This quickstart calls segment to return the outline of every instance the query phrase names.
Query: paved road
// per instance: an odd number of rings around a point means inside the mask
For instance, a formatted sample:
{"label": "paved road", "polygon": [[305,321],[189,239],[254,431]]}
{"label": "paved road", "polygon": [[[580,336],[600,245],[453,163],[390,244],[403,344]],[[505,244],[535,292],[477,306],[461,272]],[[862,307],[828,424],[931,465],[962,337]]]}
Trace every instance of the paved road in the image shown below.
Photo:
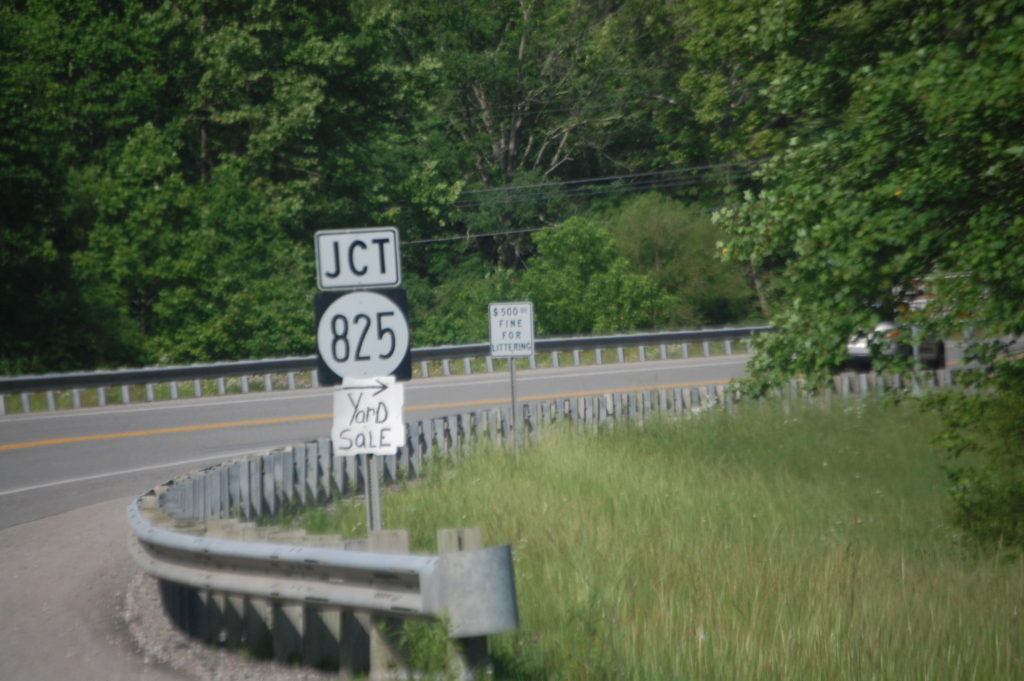
{"label": "paved road", "polygon": [[74,510],[0,531],[0,678],[4,681],[178,681],[185,678],[167,669],[147,664],[129,637],[124,616],[125,587],[138,571],[127,551],[127,533],[124,515],[128,497]]}
{"label": "paved road", "polygon": [[[258,393],[215,398],[0,417],[0,529],[109,499],[141,493],[157,483],[222,459],[325,436],[330,425],[331,389],[321,389],[265,394]],[[520,399],[571,395],[654,386],[684,385],[725,380],[741,373],[746,356],[738,356],[525,371],[517,372],[517,391]],[[407,419],[490,408],[509,403],[510,380],[507,372],[410,381],[406,391]]]}
{"label": "paved road", "polygon": [[[0,417],[0,613],[0,681],[111,681],[128,680],[179,681],[184,678],[172,671],[147,665],[133,645],[123,621],[125,586],[136,570],[127,553],[128,530],[124,510],[131,497],[164,480],[226,458],[324,436],[330,425],[331,390],[285,392]],[[719,382],[742,373],[745,356],[727,357],[517,372],[517,392],[521,400],[622,390]],[[411,381],[406,388],[407,419],[503,406],[510,398],[509,374],[501,373]]]}
{"label": "paved road", "polygon": [[[179,681],[183,676],[145,664],[124,630],[122,606],[126,582],[136,571],[127,554],[125,508],[130,498],[165,480],[227,458],[325,436],[330,426],[331,390],[325,389],[251,395],[0,417],[0,613],[0,681],[132,680]],[[746,356],[720,357],[526,371],[518,372],[518,396],[523,400],[646,388],[714,384],[742,374]],[[411,381],[406,390],[407,419],[491,408],[509,403],[509,374],[501,373]],[[950,347],[952,364],[959,360],[959,349]]]}

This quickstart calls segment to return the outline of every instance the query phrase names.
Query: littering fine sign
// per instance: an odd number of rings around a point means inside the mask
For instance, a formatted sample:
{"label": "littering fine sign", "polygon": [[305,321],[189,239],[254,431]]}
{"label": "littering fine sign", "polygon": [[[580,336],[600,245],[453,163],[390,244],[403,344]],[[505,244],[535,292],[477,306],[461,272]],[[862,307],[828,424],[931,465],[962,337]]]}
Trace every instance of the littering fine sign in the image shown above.
{"label": "littering fine sign", "polygon": [[534,331],[532,302],[499,302],[489,304],[490,347],[492,357],[530,357],[534,351]]}

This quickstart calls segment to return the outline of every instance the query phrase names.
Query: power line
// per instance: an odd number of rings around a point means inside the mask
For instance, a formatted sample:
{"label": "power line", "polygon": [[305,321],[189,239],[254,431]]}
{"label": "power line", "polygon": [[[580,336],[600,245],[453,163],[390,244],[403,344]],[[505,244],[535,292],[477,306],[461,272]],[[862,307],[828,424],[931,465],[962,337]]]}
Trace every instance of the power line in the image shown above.
{"label": "power line", "polygon": [[[560,229],[562,225],[548,225],[538,227],[494,232],[471,234],[467,234],[427,239],[420,239],[411,241],[403,242],[403,247],[406,246],[474,240],[484,238],[506,236],[536,232],[546,229]],[[713,208],[709,208],[689,209],[681,212],[688,214],[709,214],[722,208],[726,208],[731,206],[720,206]]]}
{"label": "power line", "polygon": [[517,191],[538,188],[547,188],[559,186],[621,180],[655,176],[660,176],[692,172],[697,172],[742,166],[747,166],[763,162],[764,158],[754,160],[702,165],[639,173],[624,174],[550,182],[522,185],[508,185],[508,186],[464,191],[461,195]]}
{"label": "power line", "polygon": [[[553,198],[572,198],[607,194],[710,184],[749,177],[764,159],[692,166],[639,173],[623,174],[522,185],[514,185],[465,191],[461,194],[482,198],[459,199],[452,205],[463,208],[485,205],[509,205]],[[539,231],[546,227],[529,228],[474,234],[466,234],[414,240],[405,243],[409,246],[455,242],[531,233]],[[718,208],[688,210],[687,213],[710,213]],[[494,198],[483,198],[488,194],[499,194]],[[626,182],[619,185],[613,182]]]}
{"label": "power line", "polygon": [[[591,102],[584,104],[560,107],[530,108],[515,110],[523,104],[517,103],[496,107],[502,110],[508,109],[509,113],[490,112],[487,116],[493,120],[509,119],[514,117],[529,118],[534,118],[548,114],[554,114],[580,112],[592,112],[606,110],[614,108],[615,104]],[[445,118],[443,120],[431,125],[431,127],[450,125],[454,122],[478,122],[482,120],[485,110],[481,108],[474,113],[467,114],[462,112],[438,110],[434,113]],[[543,103],[543,99],[537,101]]]}
{"label": "power line", "polygon": [[413,245],[450,242],[467,240],[527,233],[532,233],[543,229],[546,227],[536,227],[534,228],[475,234],[469,234],[446,237],[441,237],[430,239],[423,239],[404,242],[402,246],[409,245]]}
{"label": "power line", "polygon": [[621,193],[723,183],[728,181],[749,178],[753,172],[753,168],[738,169],[727,176],[719,174],[711,175],[707,174],[689,177],[652,177],[639,182],[632,182],[625,184],[603,184],[595,186],[578,186],[562,189],[565,183],[552,183],[548,185],[541,185],[527,194],[516,196],[509,193],[493,198],[481,198],[455,201],[453,205],[460,208],[468,208],[487,205],[495,206],[510,205],[553,199],[565,199]]}

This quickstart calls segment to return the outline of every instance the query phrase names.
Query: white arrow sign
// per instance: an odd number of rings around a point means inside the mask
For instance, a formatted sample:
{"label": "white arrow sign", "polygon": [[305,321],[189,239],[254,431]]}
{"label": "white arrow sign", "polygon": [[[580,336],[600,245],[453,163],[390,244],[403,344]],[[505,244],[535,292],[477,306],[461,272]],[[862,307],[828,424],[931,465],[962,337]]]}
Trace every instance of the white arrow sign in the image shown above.
{"label": "white arrow sign", "polygon": [[343,385],[334,389],[334,419],[331,432],[334,454],[338,456],[354,456],[360,454],[376,454],[393,455],[404,442],[405,436],[403,415],[404,397],[404,384],[396,382],[394,376],[361,379],[345,379]]}

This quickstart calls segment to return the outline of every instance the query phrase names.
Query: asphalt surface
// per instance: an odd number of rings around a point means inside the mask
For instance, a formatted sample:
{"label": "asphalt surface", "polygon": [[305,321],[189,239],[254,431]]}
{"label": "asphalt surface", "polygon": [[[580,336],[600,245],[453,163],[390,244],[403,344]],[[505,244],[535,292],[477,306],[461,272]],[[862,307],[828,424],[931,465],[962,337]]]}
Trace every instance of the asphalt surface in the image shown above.
{"label": "asphalt surface", "polygon": [[[287,392],[250,394],[0,417],[0,529],[113,498],[136,495],[161,482],[223,459],[326,436],[331,422],[332,397],[330,388]],[[735,356],[523,371],[517,372],[517,398],[523,400],[660,386],[672,386],[725,381],[742,373],[745,356]],[[408,420],[508,405],[510,398],[510,375],[506,372],[417,380],[407,383],[405,415]]]}
{"label": "asphalt surface", "polygon": [[128,497],[82,508],[0,531],[0,646],[0,679],[7,681],[178,681],[189,678],[158,666],[147,664],[144,655],[136,649],[125,624],[124,609],[125,586],[137,571],[128,553],[124,510],[129,501]]}
{"label": "asphalt surface", "polygon": [[[189,676],[147,662],[143,651],[136,649],[125,624],[125,590],[138,571],[127,552],[128,530],[124,511],[132,497],[170,478],[246,452],[254,452],[325,436],[330,426],[331,390],[324,389],[200,399],[0,417],[0,681],[116,681],[127,680],[178,681]],[[685,386],[719,382],[741,374],[746,356],[735,356],[524,371],[517,373],[517,393],[520,401],[642,388]],[[499,373],[411,381],[406,388],[406,420],[507,405],[510,399],[509,373]]]}

